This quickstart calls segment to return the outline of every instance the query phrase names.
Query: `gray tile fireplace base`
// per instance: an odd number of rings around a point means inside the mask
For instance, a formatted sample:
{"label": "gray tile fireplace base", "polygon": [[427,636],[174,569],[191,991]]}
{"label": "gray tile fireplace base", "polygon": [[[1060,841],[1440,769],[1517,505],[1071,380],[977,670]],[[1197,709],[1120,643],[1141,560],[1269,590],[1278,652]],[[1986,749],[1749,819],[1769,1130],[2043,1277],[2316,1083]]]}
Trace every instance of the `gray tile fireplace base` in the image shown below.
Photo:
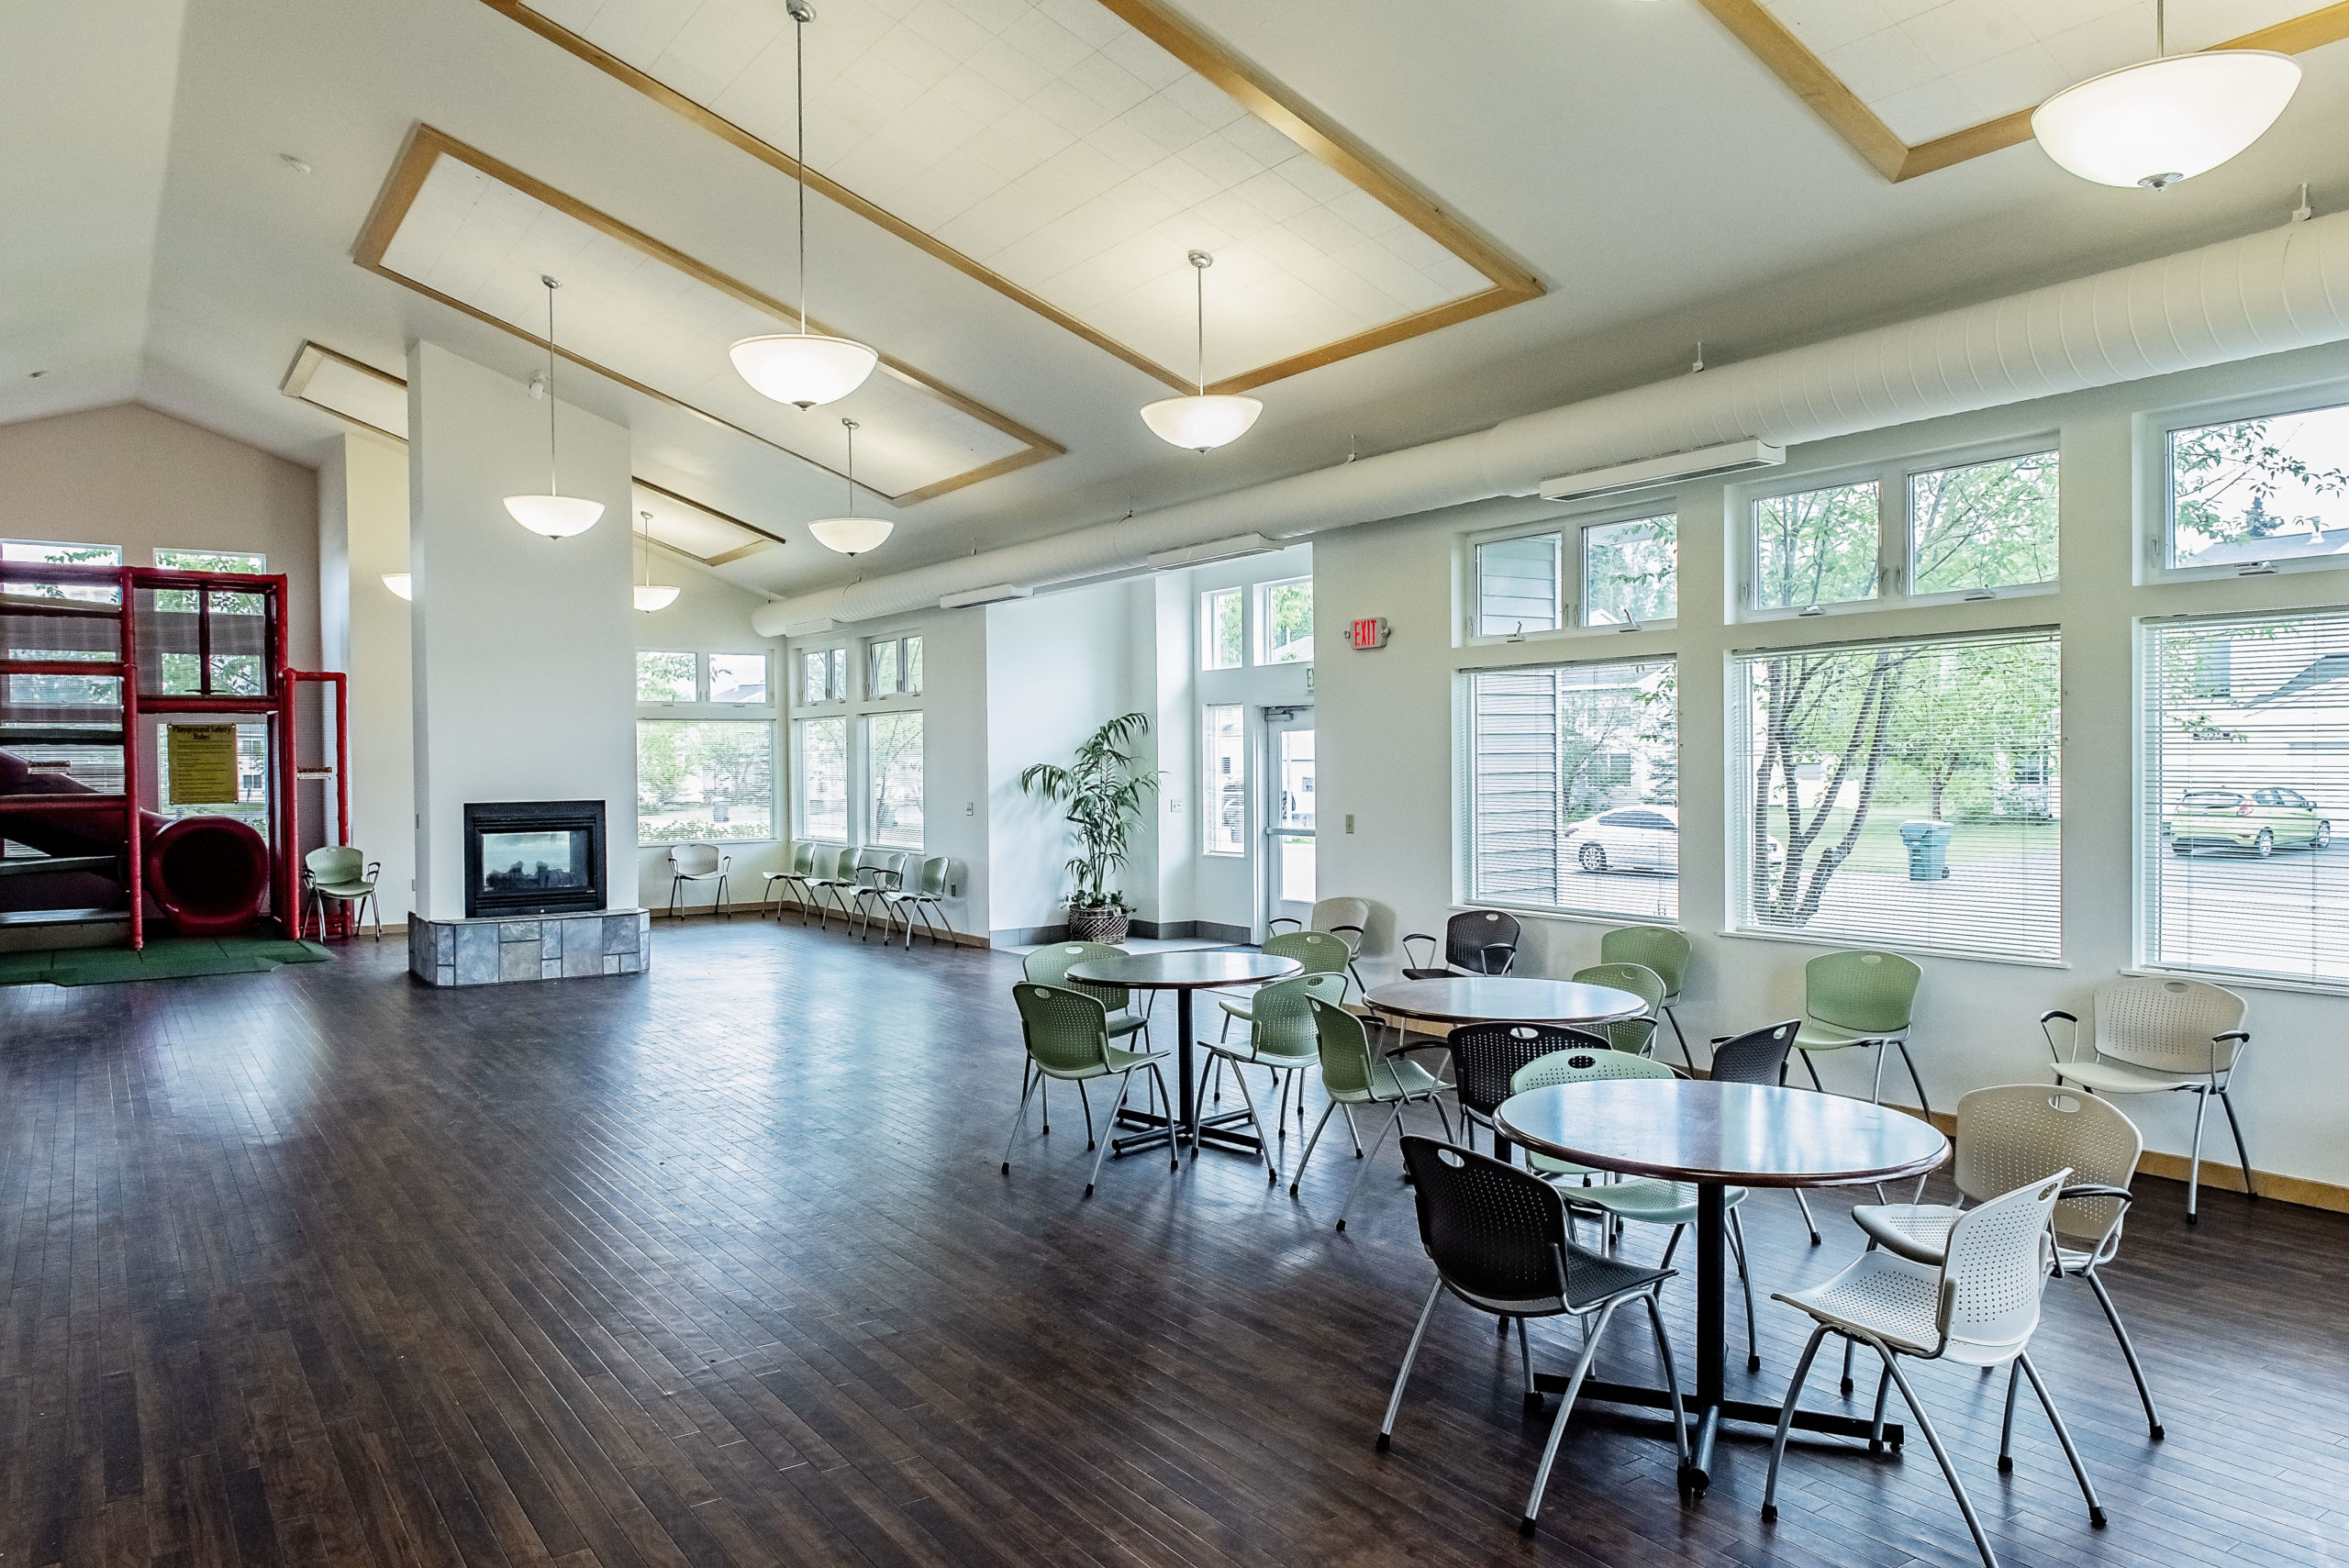
{"label": "gray tile fireplace base", "polygon": [[407,928],[410,971],[418,979],[436,986],[460,986],[643,973],[651,962],[650,912],[640,907],[520,918],[435,920],[412,913]]}

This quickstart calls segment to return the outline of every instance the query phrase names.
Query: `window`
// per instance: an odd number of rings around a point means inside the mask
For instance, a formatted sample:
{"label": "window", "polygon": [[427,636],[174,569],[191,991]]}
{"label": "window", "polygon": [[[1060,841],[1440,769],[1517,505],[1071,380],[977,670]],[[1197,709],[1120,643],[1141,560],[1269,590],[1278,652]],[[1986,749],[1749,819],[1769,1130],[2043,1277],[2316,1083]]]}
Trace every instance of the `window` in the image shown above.
{"label": "window", "polygon": [[1244,664],[1244,599],[1242,590],[1235,587],[1210,591],[1201,595],[1201,668],[1205,670],[1237,669]]}
{"label": "window", "polygon": [[1203,853],[1213,856],[1241,856],[1245,854],[1246,773],[1242,706],[1239,705],[1207,705],[1204,708],[1204,768]]}
{"label": "window", "polygon": [[878,713],[865,717],[866,773],[869,809],[865,842],[883,847],[919,850],[923,847],[923,715],[918,711]]}
{"label": "window", "polygon": [[[0,562],[55,564],[117,566],[122,564],[119,547],[50,541],[0,539]],[[64,597],[109,604],[117,604],[117,588],[112,585],[38,584],[13,582],[7,585],[10,593],[46,597]]]}
{"label": "window", "polygon": [[1753,506],[1755,577],[1753,604],[1763,609],[1800,608],[1829,603],[1871,599],[1876,596],[1878,582],[1878,486],[1872,480],[1759,499]]}
{"label": "window", "polygon": [[1508,637],[1530,631],[1553,631],[1562,625],[1561,566],[1562,533],[1549,533],[1486,541],[1475,546],[1476,596],[1475,635]]}
{"label": "window", "polygon": [[1997,956],[2053,959],[2060,955],[2059,645],[2054,632],[2036,631],[1995,637],[1769,651],[1737,655],[1731,706],[1734,824],[1731,874],[1733,922],[1742,930]]}
{"label": "window", "polygon": [[1311,662],[1313,656],[1313,591],[1310,578],[1260,584],[1257,588],[1258,663]]}
{"label": "window", "polygon": [[2168,527],[2165,562],[2172,567],[2241,566],[2281,560],[2338,556],[2349,550],[2349,405],[2169,430],[2165,450]]}
{"label": "window", "polygon": [[801,703],[806,706],[848,701],[848,650],[844,647],[819,650],[803,650],[799,656],[801,671]]}
{"label": "window", "polygon": [[1583,625],[1588,626],[1631,625],[1671,619],[1676,616],[1676,515],[1667,515],[1588,526],[1582,530]]}
{"label": "window", "polygon": [[2053,582],[2057,577],[2057,455],[2046,451],[1918,473],[1909,475],[1909,595],[1922,595]]}
{"label": "window", "polygon": [[1472,900],[1602,915],[1677,918],[1676,671],[1669,661],[1486,671],[1467,677],[1470,733],[1465,882]]}
{"label": "window", "polygon": [[2153,623],[2143,630],[2139,902],[2140,957],[2148,966],[2349,984],[2349,927],[2340,917],[2343,873],[2335,870],[2335,825],[2349,828],[2349,612],[2334,611]]}
{"label": "window", "polygon": [[683,652],[640,651],[637,655],[637,700],[640,703],[670,704],[697,701],[696,656]]}
{"label": "window", "polygon": [[796,828],[801,837],[843,845],[849,841],[846,722],[845,717],[800,720],[796,726],[796,764],[797,804]]}
{"label": "window", "polygon": [[264,554],[250,552],[230,552],[158,548],[154,552],[155,565],[160,568],[199,572],[260,574],[265,571],[266,558]]}
{"label": "window", "polygon": [[768,658],[763,652],[752,653],[712,653],[706,656],[707,668],[707,700],[714,703],[764,706],[768,701]]}
{"label": "window", "polygon": [[916,635],[868,643],[868,687],[870,696],[920,695],[922,688],[922,637]]}
{"label": "window", "polygon": [[641,719],[638,723],[638,803],[640,843],[655,844],[685,840],[769,840],[774,838],[773,725],[763,720]]}

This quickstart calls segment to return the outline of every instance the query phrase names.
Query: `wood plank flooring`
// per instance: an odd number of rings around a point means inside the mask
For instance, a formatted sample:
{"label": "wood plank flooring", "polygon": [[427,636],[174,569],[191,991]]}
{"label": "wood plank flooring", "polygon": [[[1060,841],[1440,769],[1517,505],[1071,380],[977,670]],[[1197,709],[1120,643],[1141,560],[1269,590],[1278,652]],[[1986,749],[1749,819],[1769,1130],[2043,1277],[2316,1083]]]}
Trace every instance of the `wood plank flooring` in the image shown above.
{"label": "wood plank flooring", "polygon": [[[1329,1228],[1355,1162],[1326,1142],[1295,1202],[1235,1156],[1112,1161],[1087,1203],[1084,1124],[1066,1091],[996,1173],[1019,1074],[1010,955],[859,947],[843,937],[744,919],[658,930],[650,976],[439,992],[407,982],[396,942],[337,948],[336,962],[250,976],[0,994],[0,1566],[703,1568],[761,1564],[1968,1564],[1976,1559],[1924,1445],[1892,1462],[1818,1442],[1793,1451],[1775,1528],[1758,1520],[1764,1443],[1724,1440],[1710,1497],[1682,1507],[1662,1425],[1586,1406],[1568,1434],[1538,1540],[1513,1531],[1548,1419],[1520,1411],[1513,1345],[1466,1308],[1440,1307],[1390,1454],[1370,1440],[1429,1278],[1391,1144],[1341,1237]],[[2166,1407],[2168,1440],[2150,1444],[2127,1373],[2085,1287],[2054,1284],[2038,1355],[2087,1455],[2113,1522],[2093,1532],[2051,1433],[2025,1401],[2013,1473],[1993,1470],[2003,1381],[1933,1365],[1916,1375],[2001,1551],[2012,1563],[2314,1564],[2349,1561],[2349,1218],[2205,1191],[2203,1225],[2187,1229],[2177,1186],[2147,1178],[2112,1283]],[[1731,1393],[1773,1398],[1792,1369],[1804,1322],[1766,1293],[1822,1275],[1859,1249],[1842,1198],[1815,1199],[1828,1242],[1809,1248],[1789,1199],[1763,1193],[1750,1206],[1765,1366]],[[1639,1335],[1620,1332],[1600,1353],[1602,1374],[1650,1376]],[[1564,1364],[1572,1332],[1537,1324],[1536,1359]],[[1669,1305],[1684,1345],[1691,1304],[1682,1281]],[[1831,1367],[1808,1402],[1836,1404]]]}

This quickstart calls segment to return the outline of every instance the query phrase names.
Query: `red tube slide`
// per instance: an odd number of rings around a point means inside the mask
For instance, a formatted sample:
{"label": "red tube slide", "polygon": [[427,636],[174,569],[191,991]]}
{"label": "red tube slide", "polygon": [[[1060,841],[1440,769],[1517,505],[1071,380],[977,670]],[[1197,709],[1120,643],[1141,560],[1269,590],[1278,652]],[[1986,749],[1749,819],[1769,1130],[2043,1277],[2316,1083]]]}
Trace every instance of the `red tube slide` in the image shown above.
{"label": "red tube slide", "polygon": [[[170,818],[141,811],[145,889],[180,936],[217,936],[245,931],[257,917],[271,870],[268,846],[262,836],[242,821],[222,817]],[[125,843],[121,818],[113,813],[83,809],[13,811],[0,817],[0,835],[47,854],[63,857],[119,854]],[[21,757],[0,750],[0,795],[94,794],[90,786],[60,774],[33,772]]]}

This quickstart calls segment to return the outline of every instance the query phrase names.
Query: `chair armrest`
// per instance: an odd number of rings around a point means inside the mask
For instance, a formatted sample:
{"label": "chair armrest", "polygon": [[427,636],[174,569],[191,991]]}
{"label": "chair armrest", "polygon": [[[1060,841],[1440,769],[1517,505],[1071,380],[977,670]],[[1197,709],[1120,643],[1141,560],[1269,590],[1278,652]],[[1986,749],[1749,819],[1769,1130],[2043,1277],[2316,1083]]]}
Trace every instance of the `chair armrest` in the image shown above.
{"label": "chair armrest", "polygon": [[363,874],[366,879],[371,881],[379,877],[382,870],[382,862],[378,861],[369,862]]}
{"label": "chair armrest", "polygon": [[2062,1009],[2052,1009],[2043,1014],[2039,1021],[2043,1026],[2054,1019],[2060,1018],[2076,1025],[2078,1020],[2076,1015]]}
{"label": "chair armrest", "polygon": [[1268,937],[1272,934],[1274,928],[1284,925],[1295,926],[1303,930],[1303,922],[1296,917],[1275,917],[1268,919],[1266,927]]}
{"label": "chair armrest", "polygon": [[722,873],[730,870],[730,855],[722,855],[719,868]]}
{"label": "chair armrest", "polygon": [[1448,1057],[1452,1053],[1448,1040],[1421,1040],[1415,1041],[1408,1041],[1386,1049],[1380,1053],[1385,1057],[1405,1056],[1416,1052],[1426,1051],[1441,1051]]}
{"label": "chair armrest", "polygon": [[2057,1202],[2077,1199],[2105,1199],[2117,1200],[2125,1206],[2133,1201],[2133,1195],[2128,1188],[2097,1184],[2083,1184],[2065,1187],[2057,1194]]}
{"label": "chair armrest", "polygon": [[[1438,938],[1425,933],[1411,933],[1400,939],[1399,945],[1403,951],[1406,967],[1428,968],[1432,966],[1432,959],[1437,947]],[[1429,943],[1429,952],[1425,959],[1416,959],[1410,951],[1410,944],[1416,941]]]}
{"label": "chair armrest", "polygon": [[2251,1037],[2248,1031],[2241,1030],[2232,1030],[2213,1036],[2213,1043],[2232,1041],[2247,1043]]}
{"label": "chair armrest", "polygon": [[2054,1020],[2062,1019],[2071,1025],[2072,1059],[2076,1060],[2079,1030],[2079,1021],[2076,1015],[2062,1009],[2051,1009],[2043,1015],[2040,1020],[2043,1038],[2048,1045],[2053,1058],[2059,1064],[2067,1060],[2064,1051],[2058,1047],[2049,1026]]}

